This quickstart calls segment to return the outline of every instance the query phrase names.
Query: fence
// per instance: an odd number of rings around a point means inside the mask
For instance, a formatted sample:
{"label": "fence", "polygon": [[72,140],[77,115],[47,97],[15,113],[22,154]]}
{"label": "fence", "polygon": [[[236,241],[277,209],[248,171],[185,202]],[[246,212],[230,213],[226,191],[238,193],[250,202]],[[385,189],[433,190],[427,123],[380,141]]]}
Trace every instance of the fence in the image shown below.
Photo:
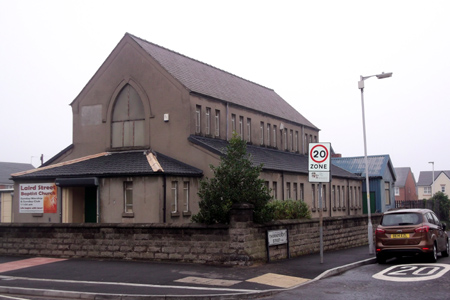
{"label": "fence", "polygon": [[439,201],[414,200],[398,200],[396,201],[395,202],[395,207],[398,208],[424,208],[429,209],[435,212],[436,215],[442,220],[446,219],[445,218],[440,210],[440,208]]}

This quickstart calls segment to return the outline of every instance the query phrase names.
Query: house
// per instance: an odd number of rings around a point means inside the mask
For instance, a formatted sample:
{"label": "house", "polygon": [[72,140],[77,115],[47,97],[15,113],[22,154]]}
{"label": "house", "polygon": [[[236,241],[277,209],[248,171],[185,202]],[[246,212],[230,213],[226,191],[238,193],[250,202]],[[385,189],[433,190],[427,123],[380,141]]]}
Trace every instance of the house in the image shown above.
{"label": "house", "polygon": [[[370,200],[371,212],[383,212],[391,208],[395,208],[395,203],[394,190],[396,179],[396,173],[391,161],[389,155],[377,155],[375,156],[368,156],[369,189],[370,193]],[[365,157],[346,157],[336,158],[332,158],[332,164],[340,167],[350,172],[359,176],[366,177],[365,166]],[[364,207],[363,211],[367,214],[367,198],[365,197],[363,203]],[[366,195],[366,183],[364,179],[363,190],[363,194]]]}
{"label": "house", "polygon": [[412,172],[410,167],[403,167],[401,168],[395,168],[395,172],[397,176],[397,179],[395,183],[395,201],[411,201],[418,200],[416,183],[414,175]]}
{"label": "house", "polygon": [[0,162],[0,222],[5,223],[11,222],[12,218],[12,195],[14,192],[14,182],[10,178],[12,173],[33,169],[34,167],[32,164],[20,163]]}
{"label": "house", "polygon": [[[308,183],[307,155],[309,142],[319,142],[319,129],[293,108],[273,90],[149,42],[127,33],[71,104],[73,115],[73,143],[37,169],[13,174],[14,186],[22,192],[14,195],[15,222],[81,223],[85,222],[108,223],[187,223],[198,210],[199,199],[197,194],[201,178],[213,176],[210,165],[218,165],[227,143],[234,131],[246,141],[255,163],[264,163],[262,176],[276,199],[293,199],[306,201],[317,217],[318,184]],[[324,209],[329,215],[348,215],[361,213],[361,177],[335,167],[332,171],[333,182],[323,185]],[[354,200],[349,202],[349,194]]]}
{"label": "house", "polygon": [[[417,184],[418,195],[418,199],[428,199],[432,197],[434,193],[439,191],[443,192],[447,197],[449,195],[448,188],[450,185],[450,173],[449,169],[444,171],[421,171],[419,177]],[[434,182],[433,179],[433,173],[434,175]]]}

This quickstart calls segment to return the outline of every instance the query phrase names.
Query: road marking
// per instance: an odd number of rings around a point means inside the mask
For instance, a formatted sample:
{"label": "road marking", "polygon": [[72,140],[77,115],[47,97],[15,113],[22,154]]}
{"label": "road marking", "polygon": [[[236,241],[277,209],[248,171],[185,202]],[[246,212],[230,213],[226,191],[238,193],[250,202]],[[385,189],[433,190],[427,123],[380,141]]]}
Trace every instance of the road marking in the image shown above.
{"label": "road marking", "polygon": [[210,285],[219,286],[231,286],[239,283],[243,281],[230,280],[218,279],[213,279],[198,277],[189,276],[181,279],[175,280],[175,282],[189,283],[194,284]]}
{"label": "road marking", "polygon": [[4,295],[0,295],[1,298],[3,298],[17,300],[31,300],[28,298],[21,298],[9,296]]}
{"label": "road marking", "polygon": [[418,264],[398,265],[392,266],[372,276],[372,277],[376,279],[389,281],[400,282],[413,282],[431,280],[436,279],[442,276],[450,270],[450,265],[446,264],[440,264],[434,263],[432,264]]}
{"label": "road marking", "polygon": [[64,283],[87,284],[100,285],[129,286],[139,287],[160,288],[184,289],[191,290],[209,290],[214,291],[237,292],[247,293],[250,292],[255,292],[255,290],[239,289],[216,288],[210,287],[200,287],[184,286],[166,285],[144,284],[134,283],[112,282],[85,281],[73,280],[65,280],[51,279],[35,278],[19,277],[0,275],[0,280],[19,280],[34,281],[45,282]]}
{"label": "road marking", "polygon": [[247,280],[245,281],[252,282],[274,286],[282,288],[289,288],[306,282],[310,280],[311,279],[308,279],[297,277],[282,275],[271,273],[267,273],[267,274]]}
{"label": "road marking", "polygon": [[15,261],[6,263],[0,264],[0,273],[16,270],[26,268],[42,265],[57,262],[67,260],[65,259],[46,258],[44,257],[36,257],[38,258],[33,258],[22,260]]}

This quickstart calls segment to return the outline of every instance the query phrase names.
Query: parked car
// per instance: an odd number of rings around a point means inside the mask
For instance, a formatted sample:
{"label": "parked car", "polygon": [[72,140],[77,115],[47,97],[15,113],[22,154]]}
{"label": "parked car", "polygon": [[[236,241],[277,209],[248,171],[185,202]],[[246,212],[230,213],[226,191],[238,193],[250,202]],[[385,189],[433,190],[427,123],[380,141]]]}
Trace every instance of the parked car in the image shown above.
{"label": "parked car", "polygon": [[378,263],[385,263],[388,258],[406,256],[425,256],[431,262],[436,262],[437,258],[437,253],[440,252],[442,256],[448,257],[450,252],[448,235],[446,231],[446,225],[440,222],[434,212],[428,209],[399,209],[385,212],[382,216],[380,224],[376,230],[375,238],[376,256]]}

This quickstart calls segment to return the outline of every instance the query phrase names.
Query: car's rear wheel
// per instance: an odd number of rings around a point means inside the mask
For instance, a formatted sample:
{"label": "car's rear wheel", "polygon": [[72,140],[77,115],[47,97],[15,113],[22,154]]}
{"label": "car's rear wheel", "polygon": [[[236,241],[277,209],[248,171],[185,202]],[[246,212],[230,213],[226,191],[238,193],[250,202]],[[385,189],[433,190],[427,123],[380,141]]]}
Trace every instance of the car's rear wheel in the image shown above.
{"label": "car's rear wheel", "polygon": [[386,257],[381,254],[377,254],[376,257],[377,262],[380,264],[385,264],[386,262]]}
{"label": "car's rear wheel", "polygon": [[429,261],[433,263],[437,261],[437,248],[435,242],[433,245],[433,250],[430,254],[429,252]]}
{"label": "car's rear wheel", "polygon": [[446,241],[446,248],[445,250],[441,252],[441,255],[444,257],[449,257],[450,250],[450,246],[448,238]]}

